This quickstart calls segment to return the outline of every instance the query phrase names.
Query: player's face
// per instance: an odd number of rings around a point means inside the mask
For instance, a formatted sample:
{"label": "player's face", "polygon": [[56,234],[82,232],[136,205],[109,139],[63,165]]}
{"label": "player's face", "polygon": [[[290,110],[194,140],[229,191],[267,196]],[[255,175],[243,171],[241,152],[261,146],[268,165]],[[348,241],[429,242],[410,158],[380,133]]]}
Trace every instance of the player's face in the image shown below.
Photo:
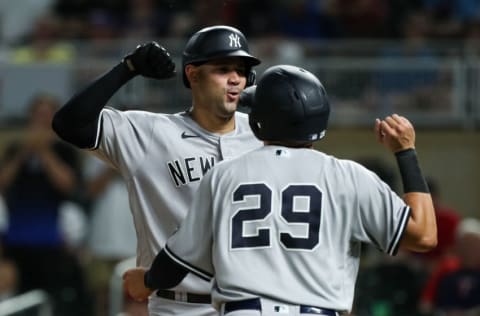
{"label": "player's face", "polygon": [[241,91],[245,88],[246,82],[246,67],[244,61],[240,58],[225,58],[212,61],[204,64],[198,67],[198,86],[200,98],[200,103],[194,106],[205,106],[216,115],[227,118],[232,116],[236,110]]}

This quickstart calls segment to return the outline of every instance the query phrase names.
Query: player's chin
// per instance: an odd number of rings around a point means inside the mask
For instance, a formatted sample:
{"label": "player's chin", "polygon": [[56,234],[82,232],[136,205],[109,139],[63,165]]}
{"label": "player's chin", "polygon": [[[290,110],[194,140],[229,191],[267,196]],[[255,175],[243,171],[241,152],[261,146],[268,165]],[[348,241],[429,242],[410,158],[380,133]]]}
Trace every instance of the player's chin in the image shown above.
{"label": "player's chin", "polygon": [[231,103],[233,104],[225,104],[224,106],[219,113],[220,116],[226,119],[232,118],[237,109],[237,104],[235,103]]}
{"label": "player's chin", "polygon": [[236,99],[231,101],[227,100],[224,104],[224,108],[226,112],[230,112],[233,113],[237,110],[238,104],[238,99]]}

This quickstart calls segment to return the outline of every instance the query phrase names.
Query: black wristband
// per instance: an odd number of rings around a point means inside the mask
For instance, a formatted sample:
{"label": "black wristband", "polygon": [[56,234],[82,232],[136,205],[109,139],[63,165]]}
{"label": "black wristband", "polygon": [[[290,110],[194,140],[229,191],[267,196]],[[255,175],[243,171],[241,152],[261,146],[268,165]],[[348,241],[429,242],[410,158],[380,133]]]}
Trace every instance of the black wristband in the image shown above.
{"label": "black wristband", "polygon": [[414,149],[408,149],[395,153],[396,158],[399,168],[402,179],[404,193],[416,192],[429,193],[429,189],[425,179],[423,176],[417,159],[416,152]]}

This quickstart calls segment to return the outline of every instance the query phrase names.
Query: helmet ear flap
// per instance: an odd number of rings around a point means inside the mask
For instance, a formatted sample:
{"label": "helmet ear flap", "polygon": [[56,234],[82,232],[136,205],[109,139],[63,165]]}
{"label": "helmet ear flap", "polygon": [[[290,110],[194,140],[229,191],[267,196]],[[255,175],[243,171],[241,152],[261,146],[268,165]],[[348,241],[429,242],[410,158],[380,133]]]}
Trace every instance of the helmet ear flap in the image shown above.
{"label": "helmet ear flap", "polygon": [[250,68],[250,69],[247,74],[246,87],[252,86],[255,85],[256,81],[256,74],[255,70],[254,70]]}

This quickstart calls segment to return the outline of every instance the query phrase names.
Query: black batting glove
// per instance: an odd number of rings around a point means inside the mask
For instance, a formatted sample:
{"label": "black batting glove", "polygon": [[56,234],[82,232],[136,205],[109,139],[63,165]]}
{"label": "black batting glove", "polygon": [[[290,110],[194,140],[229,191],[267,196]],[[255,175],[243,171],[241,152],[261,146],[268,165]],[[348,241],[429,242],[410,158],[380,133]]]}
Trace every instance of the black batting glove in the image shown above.
{"label": "black batting glove", "polygon": [[124,57],[122,61],[134,75],[141,75],[145,77],[156,79],[166,79],[175,76],[175,65],[170,55],[165,48],[153,41],[139,45],[138,45],[134,51]]}

